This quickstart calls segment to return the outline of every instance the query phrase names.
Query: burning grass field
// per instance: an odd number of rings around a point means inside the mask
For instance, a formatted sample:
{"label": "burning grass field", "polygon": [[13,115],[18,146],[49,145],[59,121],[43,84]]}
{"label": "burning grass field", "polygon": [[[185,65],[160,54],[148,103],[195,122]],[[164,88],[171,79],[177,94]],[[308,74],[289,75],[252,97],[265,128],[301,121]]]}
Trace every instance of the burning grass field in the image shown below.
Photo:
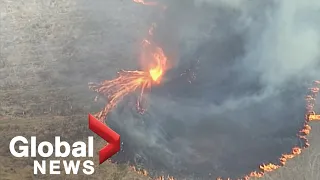
{"label": "burning grass field", "polygon": [[[97,112],[106,105],[103,99],[93,102],[95,94],[88,89],[87,83],[101,81],[114,78],[117,72],[122,69],[135,70],[140,68],[137,59],[142,40],[146,34],[150,34],[149,27],[151,23],[147,23],[146,11],[153,12],[149,8],[141,7],[130,1],[97,1],[93,5],[87,2],[70,0],[58,1],[10,1],[2,0],[0,4],[1,19],[0,24],[0,130],[1,137],[0,144],[0,179],[88,179],[86,175],[68,176],[32,176],[32,159],[20,160],[12,157],[9,152],[8,145],[11,138],[17,135],[29,136],[36,135],[41,139],[48,139],[53,141],[53,136],[59,135],[68,140],[81,140],[92,134],[87,127],[87,112]],[[299,155],[287,161],[285,166],[266,174],[258,179],[267,180],[281,179],[306,180],[315,180],[320,179],[320,146],[319,142],[320,132],[320,123],[311,120],[310,125],[312,129],[311,133],[307,135],[310,145],[307,149],[303,149]],[[113,180],[150,179],[149,177],[134,171],[127,164],[116,164],[107,162],[100,166],[96,165],[98,161],[96,158],[95,174],[89,179],[108,179]],[[97,144],[104,144],[99,138],[95,138]],[[315,104],[315,112],[319,109]],[[239,169],[244,165],[238,164]],[[95,146],[97,151],[100,146]],[[121,109],[121,102],[118,109]]]}

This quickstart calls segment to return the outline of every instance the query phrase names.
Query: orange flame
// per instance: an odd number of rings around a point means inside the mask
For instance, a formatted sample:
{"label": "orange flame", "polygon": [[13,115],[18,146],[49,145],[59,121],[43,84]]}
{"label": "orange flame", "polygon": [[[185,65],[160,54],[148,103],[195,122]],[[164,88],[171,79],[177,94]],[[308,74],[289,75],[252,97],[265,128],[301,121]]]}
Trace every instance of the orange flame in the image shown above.
{"label": "orange flame", "polygon": [[[143,42],[143,48],[141,54],[141,59],[140,59],[143,67],[146,67],[146,71],[148,71],[152,79],[155,83],[160,83],[162,77],[166,70],[167,68],[168,70],[167,58],[163,51],[160,47],[158,47],[153,44],[149,40],[145,39]],[[152,60],[150,63],[150,59]]]}
{"label": "orange flame", "polygon": [[157,48],[157,52],[153,54],[154,59],[156,63],[155,67],[151,68],[149,71],[151,77],[153,81],[158,82],[160,81],[160,79],[162,76],[166,67],[166,61],[167,59],[163,52],[161,48]]}
{"label": "orange flame", "polygon": [[319,121],[320,119],[320,115],[314,114],[316,115],[309,115],[309,120],[311,121],[318,120]]}

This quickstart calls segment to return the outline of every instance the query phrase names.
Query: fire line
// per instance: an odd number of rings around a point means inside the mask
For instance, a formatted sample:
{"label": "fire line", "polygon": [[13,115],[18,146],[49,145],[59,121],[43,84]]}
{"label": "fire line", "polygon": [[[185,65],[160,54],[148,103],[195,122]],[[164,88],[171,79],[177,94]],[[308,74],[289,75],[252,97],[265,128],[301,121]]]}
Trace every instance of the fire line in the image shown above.
{"label": "fire line", "polygon": [[319,121],[320,119],[320,115],[314,114],[316,115],[309,115],[309,120],[311,121],[315,121],[315,120]]}

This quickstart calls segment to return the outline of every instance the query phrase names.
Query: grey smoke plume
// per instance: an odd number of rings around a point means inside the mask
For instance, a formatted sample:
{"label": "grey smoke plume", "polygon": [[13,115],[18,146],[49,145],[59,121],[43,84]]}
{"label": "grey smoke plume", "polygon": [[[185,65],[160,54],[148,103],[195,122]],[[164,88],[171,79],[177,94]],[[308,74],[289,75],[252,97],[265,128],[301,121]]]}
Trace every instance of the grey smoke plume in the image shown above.
{"label": "grey smoke plume", "polygon": [[244,63],[253,63],[253,67],[257,68],[258,71],[262,73],[262,78],[265,83],[273,85],[277,85],[291,79],[300,79],[301,77],[316,78],[319,74],[317,67],[319,60],[319,27],[317,20],[319,16],[319,2],[315,1],[279,1],[276,5],[273,11],[266,13],[266,20],[264,25],[260,28],[255,29],[256,25],[250,17],[246,20],[252,22],[247,24],[251,26],[249,36],[248,35],[249,42],[247,48],[247,54],[244,59]]}
{"label": "grey smoke plume", "polygon": [[[129,161],[136,165],[149,169],[154,176],[163,173],[182,177],[209,178],[221,176],[228,177],[241,177],[254,170],[262,163],[272,162],[276,163],[281,154],[289,151],[294,146],[301,146],[301,141],[295,136],[302,124],[304,115],[304,96],[308,84],[320,77],[319,69],[319,36],[320,2],[315,0],[303,1],[296,0],[272,1],[265,1],[231,0],[225,1],[209,0],[167,1],[168,10],[157,18],[158,28],[155,33],[156,41],[168,55],[170,60],[175,61],[175,66],[167,72],[166,81],[159,87],[154,87],[148,97],[149,108],[146,114],[141,116],[126,108],[117,109],[110,118],[112,125],[121,132],[124,143],[123,151],[114,159],[120,161]],[[191,83],[187,82],[188,77],[179,75],[189,68],[196,74],[196,79]]]}

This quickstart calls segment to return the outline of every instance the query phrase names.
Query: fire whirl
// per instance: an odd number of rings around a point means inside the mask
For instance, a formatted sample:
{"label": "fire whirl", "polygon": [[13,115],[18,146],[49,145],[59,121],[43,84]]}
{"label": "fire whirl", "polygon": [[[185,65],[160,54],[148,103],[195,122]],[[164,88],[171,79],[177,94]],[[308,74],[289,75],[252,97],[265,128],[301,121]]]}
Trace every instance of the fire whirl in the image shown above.
{"label": "fire whirl", "polygon": [[[118,77],[112,80],[107,80],[98,84],[94,83],[89,84],[90,89],[108,98],[108,102],[104,108],[104,109],[95,115],[99,120],[104,122],[108,114],[121,100],[125,96],[135,91],[140,90],[140,94],[137,101],[137,110],[142,114],[145,110],[141,105],[143,95],[146,89],[150,89],[152,85],[160,83],[165,72],[168,67],[167,58],[161,48],[157,46],[149,40],[153,33],[156,24],[153,24],[149,31],[149,37],[143,41],[143,50],[141,54],[144,65],[147,65],[143,71],[128,71],[122,70],[118,73]],[[288,160],[293,158],[301,153],[303,149],[309,147],[307,136],[312,129],[308,123],[311,121],[320,121],[320,115],[317,115],[314,110],[316,99],[320,89],[320,81],[314,81],[313,86],[311,87],[305,99],[306,101],[306,112],[304,125],[297,135],[304,143],[303,147],[293,147],[290,153],[282,155],[279,159],[279,164],[261,164],[258,171],[254,171],[239,179],[246,180],[253,178],[258,178],[263,177],[265,173],[271,172],[285,165]],[[155,2],[147,2],[143,0],[133,0],[134,2],[151,6],[158,6],[159,4]],[[169,176],[161,176],[154,180],[173,180],[176,178]],[[148,172],[145,170],[138,170],[134,167],[132,167],[133,170],[143,175],[148,176]],[[217,178],[217,180],[227,179],[228,180],[232,180],[229,178]]]}
{"label": "fire whirl", "polygon": [[159,83],[165,71],[166,57],[163,52],[161,48],[156,48],[157,51],[153,53],[154,60],[155,65],[147,71],[128,71],[122,70],[118,72],[118,77],[113,80],[107,80],[103,82],[98,84],[94,83],[89,83],[89,88],[96,92],[105,96],[108,100],[108,102],[103,110],[95,115],[100,121],[104,122],[108,114],[117,104],[123,97],[135,91],[140,88],[140,93],[139,97],[137,101],[137,109],[141,114],[145,111],[141,105],[143,95],[146,88],[151,88],[151,85]]}
{"label": "fire whirl", "polygon": [[[166,56],[161,48],[155,45],[152,41],[152,37],[154,29],[156,26],[156,24],[152,24],[147,38],[143,40],[142,45],[141,60],[145,70],[143,71],[128,71],[122,70],[118,72],[118,78],[111,80],[107,80],[100,83],[89,83],[89,88],[94,91],[106,97],[108,102],[105,106],[103,110],[94,115],[103,123],[109,113],[119,102],[122,98],[135,91],[140,89],[140,94],[138,98],[136,108],[139,113],[144,113],[145,109],[141,106],[143,96],[146,89],[150,89],[153,84],[159,84],[163,75],[168,67],[167,60]],[[155,2],[146,2],[142,0],[134,0],[134,2],[139,3],[145,5],[159,5]],[[96,100],[99,99],[97,95]]]}

